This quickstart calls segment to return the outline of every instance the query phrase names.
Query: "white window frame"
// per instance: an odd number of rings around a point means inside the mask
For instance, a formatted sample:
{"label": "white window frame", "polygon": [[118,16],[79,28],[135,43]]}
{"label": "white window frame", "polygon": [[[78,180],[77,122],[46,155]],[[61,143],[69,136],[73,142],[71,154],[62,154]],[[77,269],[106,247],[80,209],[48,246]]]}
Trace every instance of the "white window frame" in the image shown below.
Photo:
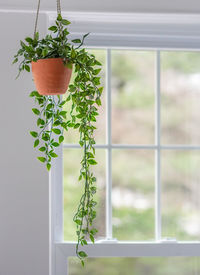
{"label": "white window frame", "polygon": [[[90,36],[86,39],[86,46],[103,48],[107,48],[107,67],[106,84],[107,96],[106,100],[107,116],[107,130],[106,145],[96,145],[97,149],[107,149],[107,182],[106,187],[107,191],[106,200],[106,237],[104,241],[98,242],[84,247],[89,257],[164,257],[187,256],[200,256],[200,242],[179,242],[175,240],[162,240],[161,235],[161,211],[160,150],[163,149],[200,150],[200,145],[189,146],[179,145],[161,146],[160,139],[160,50],[181,50],[200,51],[200,16],[192,14],[137,14],[85,13],[71,12],[62,15],[72,22],[70,29],[72,38],[90,32]],[[156,86],[155,91],[156,99],[155,110],[156,138],[155,145],[116,145],[112,144],[111,135],[112,130],[111,119],[111,85],[110,81],[111,61],[111,55],[110,48],[152,49],[156,51],[156,67],[155,78]],[[112,148],[131,149],[154,149],[156,153],[155,160],[156,160],[155,207],[155,242],[119,242],[112,239],[112,203],[111,199],[112,181],[111,169],[112,163],[112,158],[111,156]],[[50,206],[50,275],[67,275],[67,261],[68,257],[75,256],[75,242],[63,242],[63,191],[62,146],[58,150],[59,158],[55,161],[50,174],[50,194],[49,198]],[[57,14],[47,12],[47,27],[55,20]],[[68,144],[64,144],[63,147],[72,148],[79,148],[79,145]]]}

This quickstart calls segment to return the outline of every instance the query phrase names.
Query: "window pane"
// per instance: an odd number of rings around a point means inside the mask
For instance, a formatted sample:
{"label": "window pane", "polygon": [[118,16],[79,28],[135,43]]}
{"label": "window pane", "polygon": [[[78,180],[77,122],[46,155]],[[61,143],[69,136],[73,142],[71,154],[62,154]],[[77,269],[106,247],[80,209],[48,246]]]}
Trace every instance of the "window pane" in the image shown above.
{"label": "window pane", "polygon": [[78,258],[69,258],[69,275],[103,275],[101,274],[108,275],[147,275],[145,274],[154,275],[200,275],[200,259],[196,257],[183,257],[155,258],[150,258],[87,258],[85,266],[83,269]]}
{"label": "window pane", "polygon": [[[96,59],[100,61],[102,65],[102,70],[100,74],[101,78],[101,84],[104,88],[104,90],[102,94],[102,105],[99,109],[99,116],[97,117],[97,121],[95,127],[97,127],[97,128],[94,135],[95,137],[96,143],[105,143],[106,119],[105,121],[106,115],[106,104],[105,100],[106,96],[105,81],[106,59],[106,50],[101,50],[98,49],[94,50],[88,50],[88,52],[95,55]],[[65,136],[65,143],[78,143],[79,141],[79,134],[78,130],[75,130],[70,128],[67,133],[66,130],[64,134]],[[71,101],[67,103],[67,109],[65,110],[69,111],[71,108]],[[71,81],[72,83],[75,75],[76,74],[73,74],[72,77]],[[66,92],[65,97],[69,96]]]}
{"label": "window pane", "polygon": [[161,55],[161,98],[162,104],[161,108],[162,134],[161,138],[163,144],[200,144],[200,130],[199,132],[200,119],[200,53],[194,52],[163,52]]}
{"label": "window pane", "polygon": [[122,50],[112,50],[112,125],[113,129],[112,134],[112,139],[113,143],[136,144],[154,144],[154,96],[155,62],[155,53],[150,51],[146,52]]}
{"label": "window pane", "polygon": [[163,151],[162,156],[162,214],[163,236],[175,238],[179,240],[200,240],[200,222],[199,218],[200,208],[200,169],[199,171],[200,163],[200,151]]}
{"label": "window pane", "polygon": [[112,193],[113,215],[113,236],[119,240],[147,240],[154,239],[154,151],[134,150],[113,150],[113,165],[112,170],[113,178],[112,187],[113,185]]}
{"label": "window pane", "polygon": [[[80,198],[83,191],[83,186],[78,180],[80,167],[80,163],[82,156],[82,151],[79,149],[64,149],[64,178],[63,182],[64,186],[64,221],[64,240],[76,241],[76,227],[73,221],[73,217],[77,209]],[[98,165],[93,168],[95,174],[97,178],[97,186],[98,190],[96,196],[96,201],[99,203],[96,207],[97,212],[97,216],[95,220],[94,225],[99,231],[96,236],[97,238],[100,237],[105,236],[105,150],[96,150],[96,160],[98,161]]]}

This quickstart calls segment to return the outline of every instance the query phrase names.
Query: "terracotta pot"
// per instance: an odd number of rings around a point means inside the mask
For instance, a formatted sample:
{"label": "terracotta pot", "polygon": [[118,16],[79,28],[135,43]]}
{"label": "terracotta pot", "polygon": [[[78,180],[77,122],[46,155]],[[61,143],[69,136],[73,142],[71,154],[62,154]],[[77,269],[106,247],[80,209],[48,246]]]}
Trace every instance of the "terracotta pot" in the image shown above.
{"label": "terracotta pot", "polygon": [[32,69],[33,77],[38,93],[42,95],[55,95],[64,94],[66,91],[68,87],[70,80],[72,72],[72,69],[70,69],[63,64],[63,59],[61,58],[50,58],[48,59],[40,59],[35,62],[32,62]]}

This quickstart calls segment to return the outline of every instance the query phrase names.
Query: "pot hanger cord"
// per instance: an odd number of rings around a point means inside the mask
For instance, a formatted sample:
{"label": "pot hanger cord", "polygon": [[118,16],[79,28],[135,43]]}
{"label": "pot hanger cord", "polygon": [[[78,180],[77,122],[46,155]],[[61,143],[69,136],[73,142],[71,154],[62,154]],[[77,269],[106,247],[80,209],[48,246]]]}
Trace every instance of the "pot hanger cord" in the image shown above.
{"label": "pot hanger cord", "polygon": [[[35,38],[37,30],[38,19],[39,15],[40,5],[41,0],[38,0],[38,3],[36,16],[34,30],[34,35],[33,37]],[[60,0],[56,0],[57,6],[57,15],[61,14],[61,5]]]}

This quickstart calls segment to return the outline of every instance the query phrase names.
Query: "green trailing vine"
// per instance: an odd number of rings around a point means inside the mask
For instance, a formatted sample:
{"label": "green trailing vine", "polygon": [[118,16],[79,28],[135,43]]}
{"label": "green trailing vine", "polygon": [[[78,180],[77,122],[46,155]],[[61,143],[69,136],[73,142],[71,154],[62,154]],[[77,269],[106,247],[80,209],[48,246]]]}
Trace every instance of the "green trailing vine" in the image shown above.
{"label": "green trailing vine", "polygon": [[[100,85],[100,79],[99,74],[101,70],[101,63],[96,59],[94,55],[90,54],[82,47],[85,39],[88,34],[84,35],[82,39],[75,39],[71,41],[68,38],[69,33],[67,27],[71,23],[63,18],[59,14],[54,25],[49,28],[50,33],[43,38],[39,40],[39,33],[35,34],[34,38],[27,37],[24,42],[20,41],[21,47],[15,56],[13,63],[19,62],[19,74],[25,70],[30,72],[30,63],[39,59],[56,58],[61,57],[65,65],[71,68],[73,67],[74,73],[74,81],[69,87],[65,100],[59,96],[42,96],[36,91],[31,92],[30,97],[34,98],[35,102],[38,106],[32,109],[33,113],[37,116],[37,123],[38,131],[31,131],[30,133],[34,139],[34,147],[38,149],[41,155],[37,158],[45,164],[50,171],[52,159],[57,157],[55,150],[64,140],[64,132],[72,128],[79,132],[80,136],[79,144],[83,152],[81,163],[80,173],[78,181],[84,185],[84,191],[80,199],[80,201],[73,219],[77,227],[77,237],[76,254],[84,266],[84,259],[88,256],[80,247],[86,245],[89,240],[94,243],[97,229],[93,227],[93,222],[96,216],[95,206],[97,204],[94,198],[96,191],[96,179],[92,171],[91,167],[97,164],[95,157],[95,142],[94,135],[96,118],[98,115],[98,108],[101,104],[101,96],[103,89]],[[68,111],[66,107],[69,100],[71,103],[71,107]]]}

